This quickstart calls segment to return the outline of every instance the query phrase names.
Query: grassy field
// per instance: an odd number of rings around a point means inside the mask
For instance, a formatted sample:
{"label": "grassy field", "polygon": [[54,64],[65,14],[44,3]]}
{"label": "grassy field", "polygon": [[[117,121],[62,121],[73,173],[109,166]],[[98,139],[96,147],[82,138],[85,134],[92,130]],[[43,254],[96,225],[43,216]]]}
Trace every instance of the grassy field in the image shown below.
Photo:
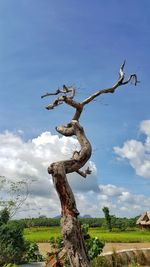
{"label": "grassy field", "polygon": [[31,229],[27,228],[24,231],[24,235],[26,240],[38,242],[46,242],[44,241],[48,242],[51,237],[55,237],[55,238],[59,236],[60,236],[60,227],[32,227]]}
{"label": "grassy field", "polygon": [[[103,231],[99,228],[90,228],[89,230],[89,234],[93,237],[97,237],[106,242],[150,242],[150,231],[148,232],[139,231],[121,232],[112,232],[110,233],[106,231]],[[49,240],[52,236],[57,237],[60,235],[60,227],[34,227],[30,229],[25,229],[24,232],[25,239],[28,240],[38,242],[48,242]]]}

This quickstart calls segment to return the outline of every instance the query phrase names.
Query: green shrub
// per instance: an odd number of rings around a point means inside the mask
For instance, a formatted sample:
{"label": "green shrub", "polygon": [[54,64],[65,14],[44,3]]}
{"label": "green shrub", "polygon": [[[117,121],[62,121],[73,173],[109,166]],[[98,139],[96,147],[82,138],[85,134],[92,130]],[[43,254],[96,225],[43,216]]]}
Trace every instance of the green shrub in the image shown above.
{"label": "green shrub", "polygon": [[99,239],[96,237],[94,238],[90,238],[86,240],[85,241],[86,248],[88,252],[89,257],[91,260],[95,258],[101,253],[104,246],[104,243]]}
{"label": "green shrub", "polygon": [[86,235],[88,232],[89,228],[89,224],[84,224],[81,226],[82,232],[82,233]]}
{"label": "green shrub", "polygon": [[1,210],[0,215],[0,225],[5,224],[9,221],[10,216],[9,212],[7,208],[3,208],[5,209]]}
{"label": "green shrub", "polygon": [[83,235],[85,241],[85,245],[88,252],[88,255],[91,260],[98,256],[101,253],[104,246],[104,242],[103,242],[98,238],[97,237],[91,238],[89,234],[88,235],[89,225],[87,224],[83,224],[81,227]]}
{"label": "green shrub", "polygon": [[43,259],[42,255],[39,253],[39,249],[37,244],[34,242],[28,242],[26,246],[26,254],[24,260],[25,258],[25,261],[29,262],[33,262],[42,261]]}
{"label": "green shrub", "polygon": [[0,265],[2,265],[12,263],[20,263],[22,259],[26,249],[25,242],[23,236],[23,226],[17,223],[8,223],[0,226]]}

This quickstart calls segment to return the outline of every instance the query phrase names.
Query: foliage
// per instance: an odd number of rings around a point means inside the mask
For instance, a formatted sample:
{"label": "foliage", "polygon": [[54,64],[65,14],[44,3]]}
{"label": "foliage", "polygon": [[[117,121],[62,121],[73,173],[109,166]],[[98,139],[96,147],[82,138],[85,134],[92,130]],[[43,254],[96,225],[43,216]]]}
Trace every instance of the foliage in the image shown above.
{"label": "foliage", "polygon": [[107,207],[103,207],[103,209],[102,209],[104,213],[107,226],[108,230],[111,232],[112,231],[111,218],[110,214],[109,213],[109,208]]}
{"label": "foliage", "polygon": [[120,230],[120,231],[124,231],[126,230],[135,228],[136,226],[137,217],[133,218],[118,218],[113,215],[111,217],[111,223],[113,230],[114,228]]}
{"label": "foliage", "polygon": [[9,223],[1,225],[0,228],[0,265],[2,265],[8,263],[20,263],[22,259],[26,249],[25,242],[23,236],[23,227],[19,223],[15,223],[9,222]]}
{"label": "foliage", "polygon": [[42,257],[39,253],[38,247],[36,243],[27,242],[24,240],[23,233],[24,228],[22,224],[18,222],[8,221],[9,217],[9,213],[6,207],[1,213],[1,218],[0,216],[1,221],[0,232],[0,266],[4,264],[4,262],[7,267],[15,266],[14,263],[19,263],[23,261],[41,261]]}
{"label": "foliage", "polygon": [[89,224],[83,224],[81,227],[83,235],[87,235],[88,233],[89,228]]}
{"label": "foliage", "polygon": [[39,253],[39,249],[37,244],[34,242],[28,242],[26,248],[26,250],[25,261],[30,262],[42,261],[43,259],[42,255]]}
{"label": "foliage", "polygon": [[7,208],[3,208],[5,209],[1,210],[0,215],[0,225],[5,224],[9,221],[9,219],[10,215],[8,209]]}
{"label": "foliage", "polygon": [[84,224],[88,224],[90,228],[91,227],[102,227],[104,225],[105,221],[105,219],[103,218],[79,218],[81,224],[83,225]]}
{"label": "foliage", "polygon": [[[25,225],[23,226],[27,228],[33,227],[37,227],[60,226],[60,218],[52,218],[40,217],[38,218],[30,218],[20,219],[20,222]],[[91,227],[100,227],[104,226],[105,220],[104,218],[79,218],[81,224],[88,224],[90,228]]]}
{"label": "foliage", "polygon": [[[39,227],[43,227],[60,226],[60,218],[52,218],[40,217],[38,218],[30,218],[22,219],[18,220],[23,224],[25,228]],[[133,218],[118,218],[113,215],[111,215],[111,218],[112,232],[115,228],[115,232],[116,230],[121,231],[137,229],[136,226],[137,217]],[[101,227],[102,230],[102,227],[105,231],[107,228],[106,222],[105,218],[79,218],[81,225],[86,224],[88,224],[90,228],[94,228]]]}
{"label": "foliage", "polygon": [[104,243],[99,239],[96,237],[94,238],[90,238],[86,240],[85,239],[85,243],[88,253],[89,257],[91,260],[95,258],[101,253],[104,246]]}
{"label": "foliage", "polygon": [[101,240],[96,237],[92,238],[91,238],[89,234],[88,235],[89,225],[87,224],[83,224],[81,228],[82,230],[83,236],[85,241],[85,245],[88,252],[88,255],[91,260],[98,256],[101,253],[104,246],[104,242],[100,241]]}
{"label": "foliage", "polygon": [[40,227],[45,227],[60,226],[60,218],[45,218],[41,217],[39,218],[30,218],[20,219],[19,221],[23,224],[25,228]]}

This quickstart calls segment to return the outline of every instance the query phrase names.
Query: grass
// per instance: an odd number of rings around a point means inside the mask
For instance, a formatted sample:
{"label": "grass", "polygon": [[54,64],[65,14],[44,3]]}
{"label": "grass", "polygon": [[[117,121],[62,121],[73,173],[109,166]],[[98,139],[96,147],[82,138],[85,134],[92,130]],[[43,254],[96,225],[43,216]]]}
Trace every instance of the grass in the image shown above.
{"label": "grass", "polygon": [[146,231],[139,231],[141,230],[133,231],[115,232],[111,232],[111,233],[104,231],[106,232],[102,232],[99,228],[91,228],[89,232],[90,235],[94,237],[98,237],[102,240],[106,242],[124,242],[128,243],[137,242],[150,242],[150,232]]}
{"label": "grass", "polygon": [[[120,232],[112,232],[110,233],[106,231],[103,231],[99,228],[90,228],[89,230],[89,234],[93,237],[97,237],[106,242],[124,242],[128,243],[135,242],[150,242],[150,231],[145,231],[136,230],[138,231]],[[26,240],[38,242],[48,242],[51,237],[58,237],[60,234],[60,227],[34,227],[30,229],[29,228],[24,230],[24,235]]]}
{"label": "grass", "polygon": [[55,238],[59,236],[60,236],[60,227],[34,227],[30,229],[28,228],[27,227],[24,231],[24,236],[26,240],[38,242],[48,242],[51,237],[55,237]]}

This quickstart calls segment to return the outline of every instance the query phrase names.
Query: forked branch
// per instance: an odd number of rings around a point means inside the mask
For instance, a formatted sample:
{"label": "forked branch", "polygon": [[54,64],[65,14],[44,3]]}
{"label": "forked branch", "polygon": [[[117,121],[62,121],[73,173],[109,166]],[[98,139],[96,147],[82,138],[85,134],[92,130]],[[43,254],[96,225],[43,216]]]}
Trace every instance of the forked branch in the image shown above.
{"label": "forked branch", "polygon": [[127,84],[131,81],[133,81],[134,85],[136,86],[139,81],[137,79],[137,75],[135,74],[131,74],[127,80],[125,81],[124,82],[125,76],[124,70],[125,64],[125,60],[124,63],[121,65],[119,73],[119,78],[117,82],[111,87],[110,88],[102,89],[98,91],[84,100],[82,103],[83,106],[89,103],[98,96],[102,94],[110,93],[114,93],[117,88],[123,85]]}
{"label": "forked branch", "polygon": [[[48,105],[46,108],[46,109],[50,110],[48,109],[53,109],[54,107],[59,105],[62,104],[65,98],[70,99],[70,100],[74,98],[76,92],[75,88],[71,87],[68,87],[65,85],[64,84],[62,89],[57,88],[59,89],[55,90],[57,91],[53,93],[47,93],[41,96],[41,98],[43,98],[49,96],[59,95],[60,93],[60,96],[56,99],[55,99],[53,103]],[[70,92],[70,96],[69,94]]]}
{"label": "forked branch", "polygon": [[129,83],[129,82],[133,82],[135,86],[140,82],[137,79],[137,75],[135,74],[131,74],[127,80],[125,80],[125,72],[124,74],[125,61],[124,61],[120,68],[119,73],[119,77],[117,81],[112,87],[104,89],[99,90],[81,102],[77,102],[74,100],[75,92],[76,94],[76,89],[72,87],[68,87],[65,85],[64,84],[62,89],[57,89],[56,92],[52,93],[46,93],[46,94],[41,96],[41,98],[49,96],[53,96],[58,95],[60,96],[57,98],[51,103],[47,106],[46,105],[46,109],[50,110],[59,105],[64,103],[64,102],[69,105],[76,109],[76,112],[73,118],[73,120],[79,120],[80,116],[84,106],[92,101],[97,97],[100,95],[108,93],[114,93],[117,88],[123,85],[125,85]]}
{"label": "forked branch", "polygon": [[91,174],[91,170],[88,168],[84,171],[81,170],[82,168],[87,162],[90,159],[92,151],[92,147],[88,139],[85,134],[83,127],[80,125],[79,120],[83,110],[84,106],[100,95],[108,93],[114,93],[117,88],[130,82],[132,82],[136,85],[138,82],[136,74],[129,75],[129,79],[125,80],[125,75],[124,70],[125,62],[121,65],[119,73],[119,77],[117,81],[112,87],[105,89],[99,90],[81,102],[76,102],[74,98],[76,90],[72,87],[68,87],[64,85],[62,89],[58,89],[55,93],[47,93],[41,97],[54,96],[58,96],[53,102],[46,107],[48,109],[52,109],[63,103],[67,104],[75,109],[75,113],[71,121],[66,125],[62,125],[56,128],[57,132],[65,136],[76,136],[77,139],[80,145],[80,151],[74,151],[72,156],[70,159],[56,162],[52,163],[48,168],[48,173],[52,175],[53,182],[57,191],[61,204],[61,216],[62,214],[61,222],[63,239],[66,251],[67,251],[69,260],[72,267],[90,267],[91,265],[87,252],[85,248],[84,242],[78,217],[79,213],[77,209],[75,199],[72,191],[67,179],[67,174],[75,172],[85,178],[87,175]]}

